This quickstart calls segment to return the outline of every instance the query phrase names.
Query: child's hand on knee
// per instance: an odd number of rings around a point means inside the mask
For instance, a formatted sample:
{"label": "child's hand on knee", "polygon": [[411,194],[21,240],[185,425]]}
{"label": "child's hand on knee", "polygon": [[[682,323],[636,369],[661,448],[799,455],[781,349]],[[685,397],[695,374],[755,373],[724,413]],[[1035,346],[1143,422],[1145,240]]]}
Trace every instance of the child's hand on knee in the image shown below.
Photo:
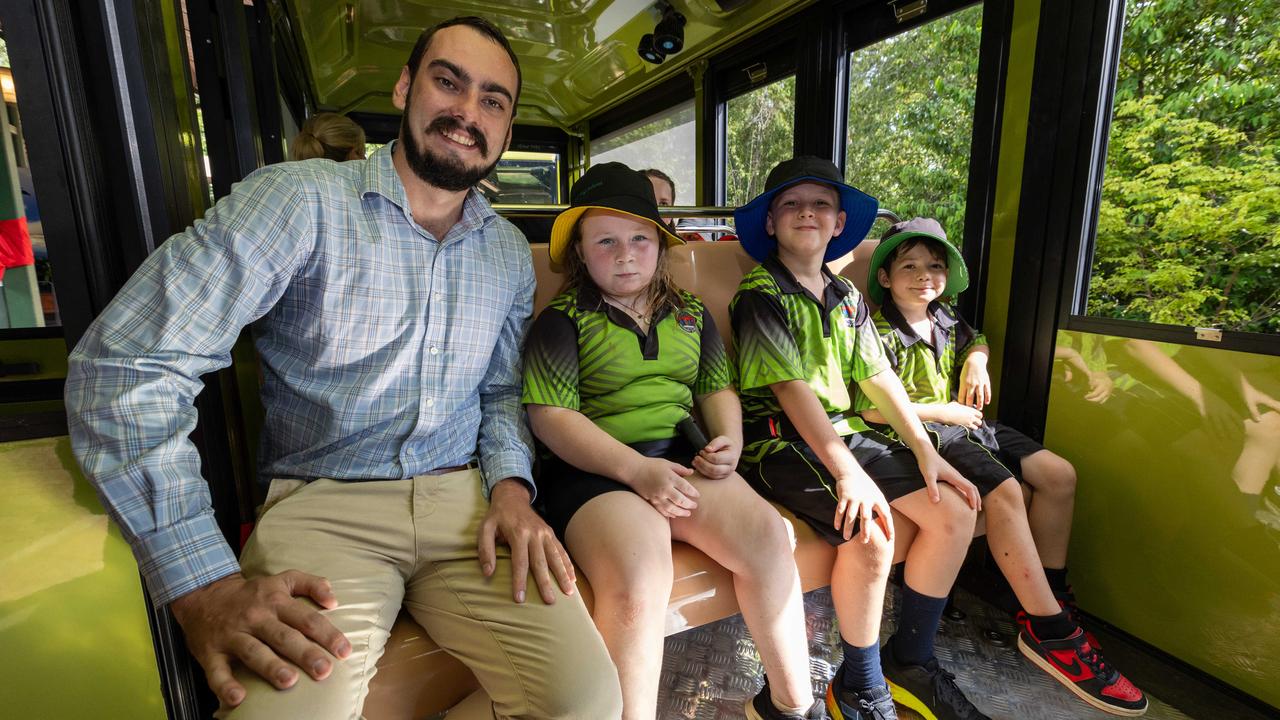
{"label": "child's hand on knee", "polygon": [[878,526],[887,540],[892,541],[894,534],[890,507],[881,490],[862,469],[858,468],[857,473],[851,473],[837,479],[836,486],[837,505],[833,525],[836,530],[841,531],[845,540],[851,540],[856,525],[860,541],[865,544],[871,540],[873,528]]}
{"label": "child's hand on knee", "polygon": [[689,517],[697,506],[698,491],[686,478],[692,474],[694,470],[661,458],[645,458],[640,460],[626,482],[632,488],[661,514],[668,518]]}

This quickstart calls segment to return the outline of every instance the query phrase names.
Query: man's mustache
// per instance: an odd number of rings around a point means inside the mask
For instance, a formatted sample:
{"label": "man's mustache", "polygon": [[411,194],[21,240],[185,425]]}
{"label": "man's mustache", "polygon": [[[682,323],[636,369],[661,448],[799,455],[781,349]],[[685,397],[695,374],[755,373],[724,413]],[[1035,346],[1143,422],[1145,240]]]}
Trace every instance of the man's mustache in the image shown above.
{"label": "man's mustache", "polygon": [[487,157],[488,153],[487,141],[476,125],[465,125],[453,116],[445,115],[437,118],[428,126],[428,132],[435,131],[443,133],[464,133],[474,141],[482,156]]}

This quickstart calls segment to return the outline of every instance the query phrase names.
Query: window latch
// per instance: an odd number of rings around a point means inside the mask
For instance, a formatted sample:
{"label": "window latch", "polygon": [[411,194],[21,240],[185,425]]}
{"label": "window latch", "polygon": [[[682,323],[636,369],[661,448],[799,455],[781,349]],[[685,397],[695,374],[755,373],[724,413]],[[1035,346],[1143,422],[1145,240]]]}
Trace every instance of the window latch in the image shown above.
{"label": "window latch", "polygon": [[1214,342],[1221,342],[1223,338],[1221,330],[1216,328],[1195,328],[1196,337],[1198,340]]}
{"label": "window latch", "polygon": [[745,68],[744,69],[750,81],[753,85],[763,81],[768,77],[767,65],[763,62],[759,62]]}
{"label": "window latch", "polygon": [[896,21],[900,24],[925,13],[927,9],[928,0],[890,0],[888,3],[893,10]]}

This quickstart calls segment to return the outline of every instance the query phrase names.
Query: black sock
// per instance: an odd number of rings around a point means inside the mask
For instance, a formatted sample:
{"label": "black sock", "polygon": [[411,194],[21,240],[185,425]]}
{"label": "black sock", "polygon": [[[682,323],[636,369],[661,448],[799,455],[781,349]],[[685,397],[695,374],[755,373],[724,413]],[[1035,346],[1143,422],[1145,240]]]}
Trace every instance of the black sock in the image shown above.
{"label": "black sock", "polygon": [[881,667],[878,641],[867,647],[861,648],[850,645],[841,637],[841,642],[844,653],[842,683],[844,689],[857,693],[884,685],[884,674]]}
{"label": "black sock", "polygon": [[934,646],[935,638],[946,603],[947,597],[937,598],[921,594],[904,583],[903,588],[901,612],[897,631],[891,640],[894,657],[900,663],[914,665],[923,665],[934,656]]}
{"label": "black sock", "polygon": [[1068,592],[1069,588],[1067,581],[1067,570],[1065,567],[1060,569],[1048,568],[1044,568],[1045,575],[1052,591],[1056,593],[1064,593]]}
{"label": "black sock", "polygon": [[1068,637],[1074,633],[1078,626],[1069,619],[1066,610],[1049,616],[1037,616],[1028,614],[1032,631],[1039,640],[1050,639],[1060,639]]}

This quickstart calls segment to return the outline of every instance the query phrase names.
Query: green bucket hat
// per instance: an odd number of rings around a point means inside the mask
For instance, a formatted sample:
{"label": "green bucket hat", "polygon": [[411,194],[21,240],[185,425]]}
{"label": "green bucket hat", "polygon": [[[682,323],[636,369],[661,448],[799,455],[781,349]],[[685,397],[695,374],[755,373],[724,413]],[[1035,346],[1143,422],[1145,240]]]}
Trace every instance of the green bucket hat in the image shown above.
{"label": "green bucket hat", "polygon": [[867,281],[867,297],[877,305],[883,305],[885,289],[879,284],[878,271],[886,262],[889,256],[905,241],[917,237],[929,238],[941,242],[947,253],[948,277],[944,296],[956,297],[968,287],[969,278],[964,260],[958,249],[949,241],[940,223],[933,218],[914,218],[894,225],[884,233],[879,244],[874,251],[869,265]]}

